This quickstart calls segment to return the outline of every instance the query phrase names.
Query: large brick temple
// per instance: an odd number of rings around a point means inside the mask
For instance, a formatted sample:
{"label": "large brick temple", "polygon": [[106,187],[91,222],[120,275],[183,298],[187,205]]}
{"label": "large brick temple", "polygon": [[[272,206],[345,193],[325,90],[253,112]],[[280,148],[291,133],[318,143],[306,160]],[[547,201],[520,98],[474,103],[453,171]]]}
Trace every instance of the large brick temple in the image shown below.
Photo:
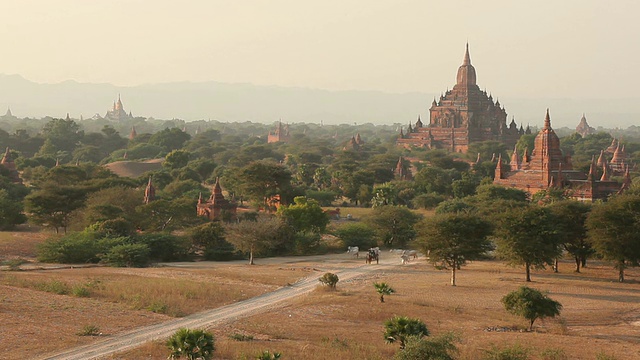
{"label": "large brick temple", "polygon": [[[563,188],[571,198],[582,201],[591,201],[601,199],[605,199],[611,195],[624,191],[631,183],[628,164],[624,164],[624,181],[620,183],[610,178],[613,174],[612,166],[606,160],[599,160],[600,164],[593,158],[588,174],[573,169],[570,157],[563,154],[560,148],[560,141],[551,126],[549,111],[547,110],[543,127],[537,135],[534,142],[534,148],[529,155],[529,149],[525,149],[521,157],[515,146],[506,172],[506,165],[500,155],[496,168],[494,183],[502,186],[520,189],[532,194],[551,188]],[[617,152],[621,151],[619,145]]]}
{"label": "large brick temple", "polygon": [[470,60],[469,49],[467,44],[463,62],[457,73],[457,81],[453,88],[440,96],[439,100],[434,99],[430,109],[430,123],[425,127],[419,117],[414,126],[410,124],[405,133],[402,129],[396,142],[398,146],[412,147],[410,146],[426,147],[430,149],[445,149],[455,152],[466,152],[470,143],[491,140],[503,142],[512,147],[524,132],[521,125],[519,129],[513,119],[507,127],[507,112],[497,99],[494,103],[492,95],[487,95],[486,91],[481,90],[476,83],[476,72]]}

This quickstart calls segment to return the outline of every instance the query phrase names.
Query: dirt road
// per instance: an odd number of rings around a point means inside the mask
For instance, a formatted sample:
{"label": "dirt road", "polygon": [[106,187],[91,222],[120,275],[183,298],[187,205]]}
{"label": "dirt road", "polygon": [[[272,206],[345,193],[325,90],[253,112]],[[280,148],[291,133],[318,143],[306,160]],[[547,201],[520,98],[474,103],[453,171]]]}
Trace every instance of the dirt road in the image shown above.
{"label": "dirt road", "polygon": [[[75,348],[53,355],[49,355],[43,358],[51,360],[83,360],[96,359],[133,348],[153,340],[169,338],[177,329],[184,327],[189,328],[208,328],[262,311],[281,304],[285,301],[309,292],[318,286],[318,279],[324,271],[318,271],[314,274],[292,285],[283,287],[275,291],[253,298],[230,305],[194,314],[186,317],[136,329],[131,331],[113,336],[99,342]],[[399,266],[400,263],[396,257],[381,256],[380,264],[368,265],[363,264],[352,268],[334,269],[328,270],[338,275],[342,286],[354,279],[373,272],[377,272],[393,266]]]}

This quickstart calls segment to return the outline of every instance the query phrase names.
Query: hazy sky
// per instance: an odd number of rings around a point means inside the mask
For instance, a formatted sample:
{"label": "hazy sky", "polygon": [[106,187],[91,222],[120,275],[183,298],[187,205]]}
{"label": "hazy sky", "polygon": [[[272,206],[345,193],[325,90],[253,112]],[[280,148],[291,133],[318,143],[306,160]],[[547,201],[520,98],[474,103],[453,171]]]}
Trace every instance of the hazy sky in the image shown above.
{"label": "hazy sky", "polygon": [[301,0],[171,0],[3,0],[0,9],[0,73],[18,74],[37,82],[53,83],[71,79],[82,82],[104,82],[123,85],[179,81],[219,81],[343,90],[351,89],[393,92],[438,92],[454,85],[457,67],[462,63],[465,42],[469,40],[472,64],[476,67],[479,85],[499,97],[567,97],[571,98],[640,97],[640,20],[640,0],[453,1]]}

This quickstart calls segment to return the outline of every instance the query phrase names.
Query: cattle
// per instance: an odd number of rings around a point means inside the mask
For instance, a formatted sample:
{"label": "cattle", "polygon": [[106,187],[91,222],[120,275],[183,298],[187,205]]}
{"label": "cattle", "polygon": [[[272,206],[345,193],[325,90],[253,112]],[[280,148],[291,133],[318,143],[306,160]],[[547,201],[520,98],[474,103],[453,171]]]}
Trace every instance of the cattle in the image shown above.
{"label": "cattle", "polygon": [[417,251],[415,250],[404,250],[402,254],[402,255],[406,255],[411,258],[413,259],[417,259],[418,255]]}
{"label": "cattle", "polygon": [[401,256],[401,261],[403,265],[408,263],[410,260],[408,255],[404,254],[402,255]]}
{"label": "cattle", "polygon": [[349,246],[347,252],[349,254],[356,257],[357,259],[359,256],[359,247],[355,246]]}

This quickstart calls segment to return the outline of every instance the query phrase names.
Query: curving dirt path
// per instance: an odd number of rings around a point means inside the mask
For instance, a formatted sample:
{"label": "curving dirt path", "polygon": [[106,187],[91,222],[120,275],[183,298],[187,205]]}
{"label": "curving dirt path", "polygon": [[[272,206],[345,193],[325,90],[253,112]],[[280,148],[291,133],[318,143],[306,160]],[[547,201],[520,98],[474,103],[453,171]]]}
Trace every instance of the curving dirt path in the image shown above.
{"label": "curving dirt path", "polygon": [[[136,329],[131,331],[116,335],[104,340],[91,344],[67,350],[54,355],[49,355],[41,359],[56,360],[83,360],[96,359],[133,348],[153,340],[169,338],[176,330],[183,327],[192,328],[208,328],[265,310],[300,295],[310,292],[318,286],[318,279],[322,272],[319,272],[292,285],[283,287],[275,291],[233,304],[191,315],[186,317]],[[387,258],[381,257],[380,264],[368,265],[363,264],[356,267],[337,270],[328,270],[339,275],[341,285],[369,273],[387,268],[400,265],[396,258]]]}

